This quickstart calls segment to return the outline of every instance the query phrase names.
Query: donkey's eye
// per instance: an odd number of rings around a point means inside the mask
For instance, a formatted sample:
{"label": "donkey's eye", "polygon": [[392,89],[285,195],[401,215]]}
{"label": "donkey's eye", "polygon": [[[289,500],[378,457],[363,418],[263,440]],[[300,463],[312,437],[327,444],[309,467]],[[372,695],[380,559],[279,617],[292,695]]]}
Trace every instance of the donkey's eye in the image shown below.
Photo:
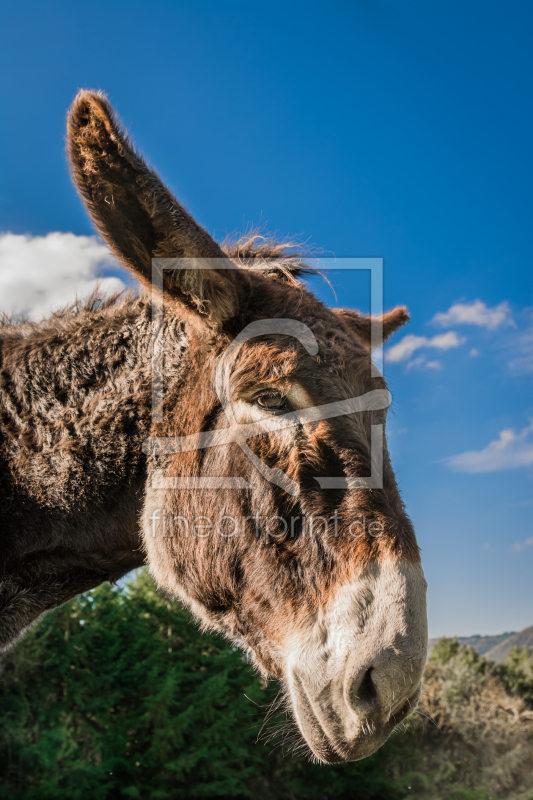
{"label": "donkey's eye", "polygon": [[289,410],[286,398],[279,392],[275,391],[265,392],[255,397],[255,402],[260,408],[276,413],[283,413]]}

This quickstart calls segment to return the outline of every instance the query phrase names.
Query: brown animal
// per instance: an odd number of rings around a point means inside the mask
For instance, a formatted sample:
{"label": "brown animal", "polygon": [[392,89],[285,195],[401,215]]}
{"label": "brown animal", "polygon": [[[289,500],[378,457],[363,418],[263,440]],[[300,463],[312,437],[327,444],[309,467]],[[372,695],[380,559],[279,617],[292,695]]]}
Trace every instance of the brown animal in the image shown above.
{"label": "brown animal", "polygon": [[[146,561],[159,586],[185,603],[204,627],[220,631],[243,648],[263,674],[280,678],[301,733],[317,759],[326,762],[361,759],[375,751],[418,702],[427,641],[424,579],[417,544],[384,446],[383,488],[367,488],[358,480],[372,474],[371,430],[386,421],[383,404],[362,411],[350,406],[344,415],[309,416],[310,408],[327,409],[350,398],[384,397],[385,382],[371,373],[370,320],[353,311],[326,309],[297,277],[303,264],[276,247],[251,239],[223,249],[189,215],[134,150],[103,94],[81,91],[68,116],[68,149],[73,179],[97,229],[120,260],[144,286],[150,287],[153,257],[200,260],[168,262],[158,273],[162,292],[79,305],[39,323],[4,324],[0,331],[0,503],[3,573],[0,588],[0,646],[6,649],[44,612],[107,580],[114,581]],[[152,348],[164,352],[164,400],[152,416]],[[239,333],[258,320],[269,320],[270,332],[249,337],[235,350],[228,349]],[[409,319],[405,309],[398,308],[383,317],[384,339]],[[272,321],[291,320],[310,333],[313,345],[286,329],[272,332]],[[193,437],[200,432],[222,437],[207,447]],[[165,303],[164,321],[154,330],[151,315]],[[241,486],[216,488],[220,476],[240,480]],[[251,425],[247,444],[237,436],[243,425]],[[336,489],[324,488],[327,477],[340,479]],[[208,489],[195,479],[214,478]]]}

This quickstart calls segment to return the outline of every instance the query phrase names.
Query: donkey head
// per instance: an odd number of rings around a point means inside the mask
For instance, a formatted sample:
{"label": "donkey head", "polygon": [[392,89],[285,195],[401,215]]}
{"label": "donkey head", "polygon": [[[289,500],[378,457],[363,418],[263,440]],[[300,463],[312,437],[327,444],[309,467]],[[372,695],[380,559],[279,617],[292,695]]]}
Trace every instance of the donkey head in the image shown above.
{"label": "donkey head", "polygon": [[[159,585],[185,602],[205,627],[218,630],[244,648],[258,669],[283,681],[298,727],[316,757],[325,762],[360,759],[374,752],[417,703],[427,646],[425,583],[413,527],[404,509],[387,453],[384,432],[388,395],[383,377],[373,370],[370,353],[372,319],[348,310],[329,310],[311,294],[287,261],[267,260],[268,249],[243,246],[224,250],[189,215],[134,150],[103,95],[80,92],[69,115],[69,152],[74,181],[99,232],[123,264],[147,287],[151,282],[153,258],[170,259],[156,272],[167,323],[160,328],[165,354],[165,392],[146,449],[150,456],[142,534],[149,564]],[[409,318],[404,308],[397,308],[378,321],[386,338]],[[186,333],[187,353],[176,357],[178,328]]]}

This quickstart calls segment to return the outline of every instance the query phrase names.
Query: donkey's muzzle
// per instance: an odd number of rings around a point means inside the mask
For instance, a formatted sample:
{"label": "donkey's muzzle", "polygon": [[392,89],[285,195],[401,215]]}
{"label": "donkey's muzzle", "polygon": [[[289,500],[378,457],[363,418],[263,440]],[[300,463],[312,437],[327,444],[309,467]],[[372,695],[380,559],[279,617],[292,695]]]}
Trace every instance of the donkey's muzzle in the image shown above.
{"label": "donkey's muzzle", "polygon": [[420,564],[390,561],[367,566],[336,592],[293,641],[287,661],[287,680],[295,719],[307,743],[317,758],[328,763],[361,759],[370,755],[384,743],[396,726],[414,710],[418,701],[427,652],[426,584]]}
{"label": "donkey's muzzle", "polygon": [[[398,690],[398,682],[394,681],[397,691],[393,691],[390,685],[390,663],[385,676],[377,665],[360,669],[355,676],[348,676],[342,687],[338,681],[332,681],[315,696],[306,686],[303,678],[294,674],[292,697],[295,714],[302,733],[314,755],[323,762],[330,763],[360,760],[370,755],[383,745],[396,726],[406,718],[416,707],[420,695],[422,664],[413,669],[410,663],[408,672],[413,679],[402,683],[402,689]],[[396,678],[401,669],[399,664],[394,672]]]}

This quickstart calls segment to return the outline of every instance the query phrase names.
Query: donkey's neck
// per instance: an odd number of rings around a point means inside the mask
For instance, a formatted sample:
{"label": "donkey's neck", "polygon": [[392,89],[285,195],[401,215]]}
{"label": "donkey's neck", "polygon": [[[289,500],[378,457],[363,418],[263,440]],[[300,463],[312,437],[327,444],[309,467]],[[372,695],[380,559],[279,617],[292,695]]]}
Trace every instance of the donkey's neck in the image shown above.
{"label": "donkey's neck", "polygon": [[[0,330],[2,381],[0,388],[0,513],[10,537],[24,553],[68,545],[85,540],[89,549],[126,527],[136,527],[143,496],[145,465],[141,442],[149,435],[151,412],[151,306],[139,300],[127,299],[118,303],[53,318],[43,323],[8,326]],[[187,344],[184,328],[178,324],[172,331],[172,346],[169,368],[173,381],[178,378]]]}

